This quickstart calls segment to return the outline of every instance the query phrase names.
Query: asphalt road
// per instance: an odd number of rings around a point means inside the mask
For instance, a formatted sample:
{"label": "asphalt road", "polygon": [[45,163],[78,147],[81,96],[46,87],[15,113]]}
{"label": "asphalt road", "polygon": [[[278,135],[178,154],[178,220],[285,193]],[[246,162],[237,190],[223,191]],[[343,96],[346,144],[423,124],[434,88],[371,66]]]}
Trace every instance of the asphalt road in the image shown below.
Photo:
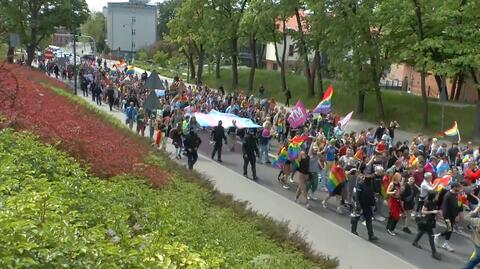
{"label": "asphalt road", "polygon": [[[416,230],[414,226],[409,228],[414,232],[410,235],[402,232],[403,220],[397,224],[397,236],[392,236],[387,233],[385,228],[386,222],[374,222],[374,232],[380,239],[376,244],[383,249],[420,268],[425,269],[435,268],[436,269],[452,269],[459,268],[466,262],[472,251],[472,242],[464,236],[454,233],[452,236],[450,245],[456,250],[452,254],[443,249],[437,249],[443,259],[439,262],[431,258],[430,253],[430,249],[426,235],[419,241],[423,248],[421,251],[411,245],[415,235]],[[293,201],[295,196],[296,184],[291,184],[290,189],[286,190],[281,187],[277,180],[278,170],[270,166],[257,163],[257,175],[259,179],[258,183],[283,196]],[[335,212],[336,206],[337,205],[335,199],[330,199],[328,208],[324,209],[321,204],[321,200],[315,201],[310,201],[312,211],[337,224],[347,231],[350,231],[350,219],[348,215],[341,215]],[[224,145],[222,153],[222,165],[240,174],[243,174],[243,160],[240,153],[241,145],[237,143],[236,148],[236,152],[230,152],[227,148],[231,145]],[[206,156],[211,156],[211,152],[214,146],[209,143],[209,133],[206,131],[201,131],[200,136],[203,142],[200,147],[199,152]],[[367,238],[366,229],[363,225],[359,224],[358,231],[361,237]],[[320,191],[317,193],[322,199],[326,197],[326,193]],[[442,231],[443,227],[437,226],[437,232]],[[248,170],[249,177],[251,180],[251,170]],[[342,244],[346,244],[349,242],[335,242]]]}

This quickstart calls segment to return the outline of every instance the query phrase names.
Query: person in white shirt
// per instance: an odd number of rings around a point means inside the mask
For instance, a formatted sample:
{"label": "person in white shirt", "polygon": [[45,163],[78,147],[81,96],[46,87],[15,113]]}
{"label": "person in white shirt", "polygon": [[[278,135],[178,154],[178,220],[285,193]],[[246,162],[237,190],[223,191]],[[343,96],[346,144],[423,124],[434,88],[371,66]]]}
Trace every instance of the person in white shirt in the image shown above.
{"label": "person in white shirt", "polygon": [[433,176],[430,172],[426,172],[425,174],[424,172],[424,179],[420,187],[420,192],[418,204],[418,207],[421,208],[423,207],[425,200],[428,195],[428,193],[434,189],[434,186],[432,182]]}

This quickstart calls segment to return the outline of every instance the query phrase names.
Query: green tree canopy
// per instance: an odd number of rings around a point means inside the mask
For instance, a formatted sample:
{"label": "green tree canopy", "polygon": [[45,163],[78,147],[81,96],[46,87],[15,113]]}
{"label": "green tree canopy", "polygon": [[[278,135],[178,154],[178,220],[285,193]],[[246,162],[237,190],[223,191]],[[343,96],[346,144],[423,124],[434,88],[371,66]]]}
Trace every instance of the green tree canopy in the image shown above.
{"label": "green tree canopy", "polygon": [[26,64],[30,65],[34,58],[35,51],[42,40],[52,35],[54,31],[54,27],[63,26],[70,28],[72,25],[72,17],[76,25],[80,25],[88,17],[88,7],[85,0],[0,0],[0,6],[2,6],[2,19],[11,22],[8,26],[8,32],[18,32],[23,43],[26,47],[28,56]]}

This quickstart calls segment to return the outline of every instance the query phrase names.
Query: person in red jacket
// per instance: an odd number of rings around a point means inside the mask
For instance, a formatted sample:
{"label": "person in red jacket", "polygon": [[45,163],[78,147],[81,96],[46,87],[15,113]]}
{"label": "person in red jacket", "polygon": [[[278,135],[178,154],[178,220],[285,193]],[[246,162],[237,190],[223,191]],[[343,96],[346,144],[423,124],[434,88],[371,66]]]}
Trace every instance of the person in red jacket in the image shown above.
{"label": "person in red jacket", "polygon": [[476,162],[470,161],[472,162],[469,162],[468,166],[465,170],[464,175],[465,183],[466,181],[469,185],[474,184],[475,184],[476,180],[480,179],[480,170],[475,163]]}

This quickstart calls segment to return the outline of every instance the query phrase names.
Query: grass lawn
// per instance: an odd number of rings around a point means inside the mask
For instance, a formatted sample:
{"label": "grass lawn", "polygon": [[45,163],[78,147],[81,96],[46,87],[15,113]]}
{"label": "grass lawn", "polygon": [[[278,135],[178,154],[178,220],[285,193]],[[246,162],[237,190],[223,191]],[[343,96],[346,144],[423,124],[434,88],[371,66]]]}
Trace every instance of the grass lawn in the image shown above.
{"label": "grass lawn", "polygon": [[[429,128],[424,129],[422,125],[423,119],[422,109],[423,105],[420,97],[401,92],[384,90],[382,95],[385,112],[385,121],[397,120],[403,129],[414,132],[429,134],[434,134],[440,130],[441,126],[441,105],[430,103],[429,108],[430,112],[429,117]],[[456,119],[458,123],[463,138],[472,138],[474,115],[475,109],[472,105],[468,107],[445,107],[445,128],[449,128]],[[281,88],[280,73],[276,71],[261,70],[257,70],[254,83],[255,87],[255,94],[258,94],[259,85],[263,84],[266,89],[266,95],[275,97],[278,102],[285,103],[285,98]],[[356,108],[357,98],[353,91],[348,91],[341,82],[333,82],[335,90],[333,97],[333,111],[341,116],[345,115]],[[313,97],[307,97],[306,92],[306,81],[304,77],[296,75],[290,74],[287,77],[287,83],[292,93],[292,99],[290,102],[294,104],[298,99],[302,101],[306,107],[312,109],[317,105],[321,97],[317,95]],[[354,114],[354,118],[371,122],[377,122],[380,120],[377,115],[375,96],[373,92],[367,95],[365,99],[365,111],[362,115]],[[231,86],[231,69],[222,69],[221,79],[215,79],[215,74],[206,72],[203,79],[206,85],[216,88],[222,85],[228,90]],[[247,91],[248,87],[248,83],[249,69],[239,69],[239,89]],[[328,87],[330,81],[324,80],[324,88]]]}

